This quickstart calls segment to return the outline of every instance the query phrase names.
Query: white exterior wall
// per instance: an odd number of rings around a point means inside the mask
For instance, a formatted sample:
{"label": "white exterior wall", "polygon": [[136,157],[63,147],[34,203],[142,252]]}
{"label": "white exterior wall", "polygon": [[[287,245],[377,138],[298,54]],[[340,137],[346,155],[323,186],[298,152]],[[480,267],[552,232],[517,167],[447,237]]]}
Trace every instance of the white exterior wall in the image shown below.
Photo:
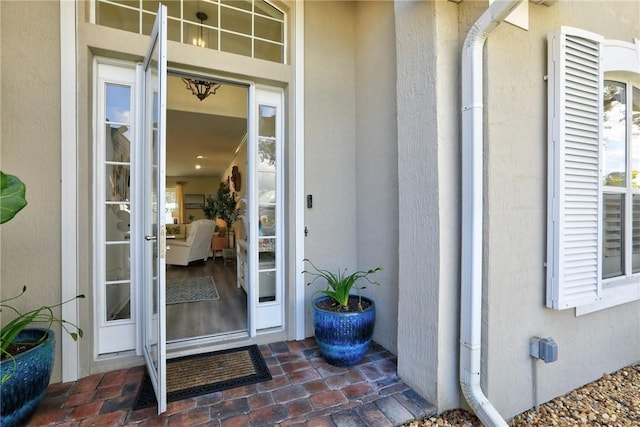
{"label": "white exterior wall", "polygon": [[533,336],[553,337],[558,346],[558,361],[550,364],[537,362],[539,401],[544,402],[640,359],[640,303],[636,302],[578,317],[573,309],[560,311],[545,308],[546,205],[547,149],[547,87],[543,78],[547,71],[547,33],[563,24],[599,33],[606,38],[632,42],[634,37],[640,37],[640,3],[623,1],[592,2],[560,1],[550,8],[529,4],[529,31],[524,31],[507,24],[500,25],[490,36],[487,47],[486,90],[487,141],[485,228],[486,249],[485,324],[484,332],[486,387],[487,395],[504,417],[510,417],[534,406],[531,359],[529,355],[529,339]]}

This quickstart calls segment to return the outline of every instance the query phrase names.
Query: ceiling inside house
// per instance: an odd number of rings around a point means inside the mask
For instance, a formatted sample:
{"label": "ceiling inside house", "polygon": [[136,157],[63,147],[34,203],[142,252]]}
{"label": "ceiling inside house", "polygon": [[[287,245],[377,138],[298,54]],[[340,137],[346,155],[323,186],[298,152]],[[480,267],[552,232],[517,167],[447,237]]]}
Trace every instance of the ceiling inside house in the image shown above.
{"label": "ceiling inside house", "polygon": [[[180,76],[169,75],[168,79],[167,102],[167,176],[222,176],[237,148],[242,141],[247,131],[247,108],[248,91],[247,87],[228,84],[223,84],[217,91],[215,95],[211,95],[201,101],[187,89]],[[196,169],[196,165],[200,165],[200,169]]]}

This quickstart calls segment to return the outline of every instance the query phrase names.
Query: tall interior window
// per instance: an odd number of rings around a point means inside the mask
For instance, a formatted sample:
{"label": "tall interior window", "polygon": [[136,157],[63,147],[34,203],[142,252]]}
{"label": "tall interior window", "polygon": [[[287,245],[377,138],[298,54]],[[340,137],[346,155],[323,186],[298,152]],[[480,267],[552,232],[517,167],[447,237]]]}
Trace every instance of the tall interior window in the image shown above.
{"label": "tall interior window", "polygon": [[609,279],[640,272],[640,89],[633,86],[630,82],[606,80],[603,89],[602,154],[602,165],[601,172],[603,213],[602,224],[602,278]]}
{"label": "tall interior window", "polygon": [[[285,14],[264,0],[174,0],[162,2],[168,6],[168,39],[179,42],[279,63],[285,63]],[[100,25],[146,35],[150,35],[158,6],[158,1],[146,0],[96,0],[95,22]]]}

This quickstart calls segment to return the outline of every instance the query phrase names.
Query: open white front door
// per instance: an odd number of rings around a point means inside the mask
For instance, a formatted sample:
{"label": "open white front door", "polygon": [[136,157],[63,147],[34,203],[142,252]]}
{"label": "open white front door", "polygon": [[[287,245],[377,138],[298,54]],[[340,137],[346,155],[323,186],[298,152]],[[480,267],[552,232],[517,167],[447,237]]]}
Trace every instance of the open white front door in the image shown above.
{"label": "open white front door", "polygon": [[160,5],[143,65],[144,75],[142,84],[144,100],[143,144],[144,160],[144,243],[143,247],[144,267],[144,277],[142,285],[143,304],[143,351],[158,403],[158,414],[166,411],[166,349],[165,276],[166,232],[164,224],[166,152],[166,87],[167,78],[166,57],[166,46],[167,12],[166,6]]}

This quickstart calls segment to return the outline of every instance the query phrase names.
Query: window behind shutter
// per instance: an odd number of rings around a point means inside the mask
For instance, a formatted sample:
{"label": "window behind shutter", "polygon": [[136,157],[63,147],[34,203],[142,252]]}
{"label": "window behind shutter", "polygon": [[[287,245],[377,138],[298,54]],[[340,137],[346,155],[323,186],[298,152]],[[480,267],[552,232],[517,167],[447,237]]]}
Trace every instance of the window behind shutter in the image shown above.
{"label": "window behind shutter", "polygon": [[568,27],[561,27],[550,36],[548,50],[548,88],[549,110],[548,173],[547,300],[547,306],[556,309],[564,309],[592,303],[597,299],[600,291],[599,236],[599,145],[603,75],[600,58],[600,48],[603,38],[599,35]]}

